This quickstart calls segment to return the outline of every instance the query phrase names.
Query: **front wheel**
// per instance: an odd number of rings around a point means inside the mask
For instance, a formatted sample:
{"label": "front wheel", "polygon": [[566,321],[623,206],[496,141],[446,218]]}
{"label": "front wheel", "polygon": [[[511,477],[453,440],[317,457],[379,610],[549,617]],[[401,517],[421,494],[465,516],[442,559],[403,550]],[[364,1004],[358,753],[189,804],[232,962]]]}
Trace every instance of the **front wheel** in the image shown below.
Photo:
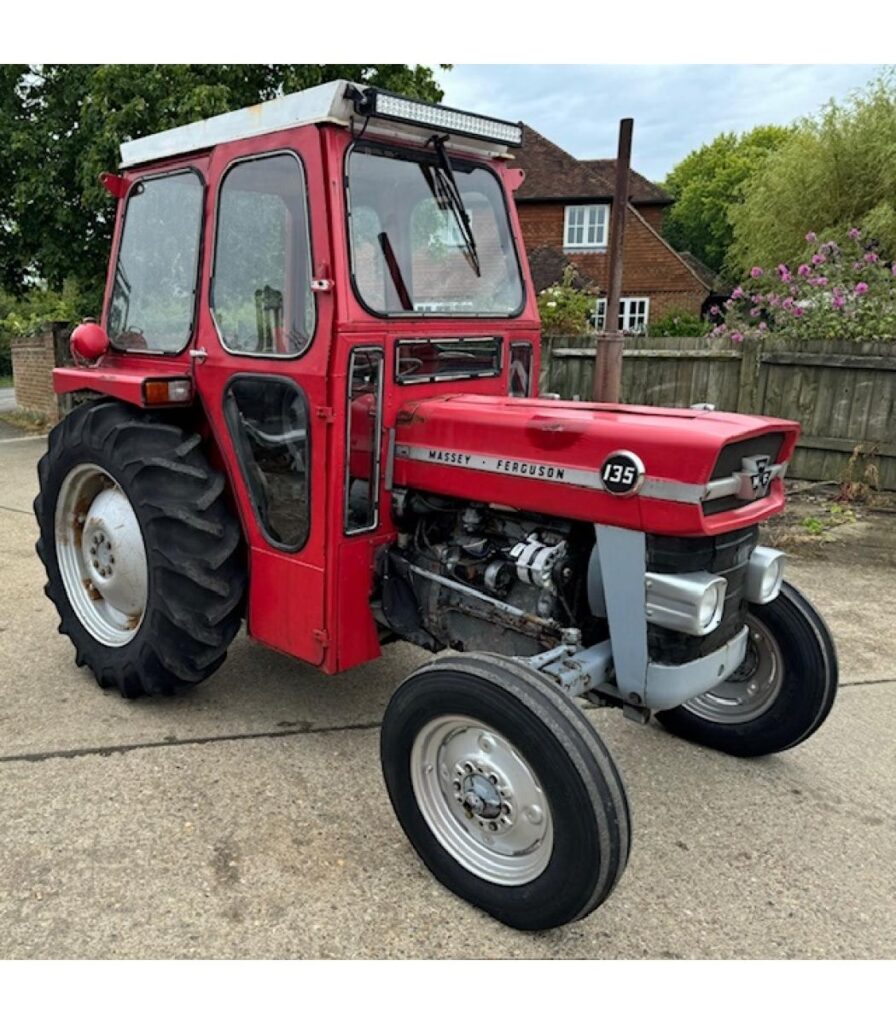
{"label": "front wheel", "polygon": [[536,672],[498,655],[447,656],[415,672],[394,695],[385,714],[381,737],[381,757],[387,789],[400,824],[427,867],[448,889],[512,927],[531,931],[555,927],[588,915],[608,897],[625,868],[630,846],[630,818],[623,783],[608,752],[579,708]]}
{"label": "front wheel", "polygon": [[657,719],[671,732],[693,742],[737,756],[748,757],[777,753],[803,742],[819,728],[831,710],[837,692],[838,668],[834,643],[824,621],[808,600],[793,586],[785,583],[778,597],[767,605],[752,605],[746,621],[750,631],[747,656],[737,672],[715,688],[675,708],[657,713]]}

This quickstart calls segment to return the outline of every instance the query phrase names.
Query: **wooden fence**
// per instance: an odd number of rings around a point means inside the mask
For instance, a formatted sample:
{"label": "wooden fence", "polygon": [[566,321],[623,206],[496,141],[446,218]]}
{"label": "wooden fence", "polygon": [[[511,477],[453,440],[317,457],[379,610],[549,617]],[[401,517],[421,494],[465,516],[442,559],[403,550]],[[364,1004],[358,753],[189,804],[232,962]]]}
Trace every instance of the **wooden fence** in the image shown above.
{"label": "wooden fence", "polygon": [[[876,463],[882,488],[896,490],[896,347],[891,343],[823,341],[794,343],[775,338],[737,345],[725,339],[695,338],[631,338],[626,340],[623,370],[623,402],[662,406],[685,406],[709,401],[718,409],[795,419],[802,424],[802,435],[789,473],[792,477],[810,480],[840,480],[856,447]],[[558,393],[565,398],[591,398],[595,339],[554,337],[543,342],[541,391]]]}

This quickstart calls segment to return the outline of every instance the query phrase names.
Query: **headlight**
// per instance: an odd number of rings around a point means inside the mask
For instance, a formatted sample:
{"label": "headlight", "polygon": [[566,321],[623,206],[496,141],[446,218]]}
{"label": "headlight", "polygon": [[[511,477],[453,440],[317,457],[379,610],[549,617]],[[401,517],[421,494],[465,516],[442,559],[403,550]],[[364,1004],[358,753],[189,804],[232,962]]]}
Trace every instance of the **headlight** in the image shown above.
{"label": "headlight", "polygon": [[768,547],[759,546],[754,549],[748,564],[745,592],[748,601],[757,604],[764,604],[773,601],[779,594],[783,580],[785,557],[784,553]]}
{"label": "headlight", "polygon": [[649,573],[645,573],[646,614],[649,622],[691,635],[702,636],[717,628],[723,616],[727,582],[724,578],[705,572],[677,574]]}
{"label": "headlight", "polygon": [[717,625],[722,615],[726,586],[725,580],[717,579],[706,591],[701,601],[698,612],[698,619],[701,630],[708,632]]}

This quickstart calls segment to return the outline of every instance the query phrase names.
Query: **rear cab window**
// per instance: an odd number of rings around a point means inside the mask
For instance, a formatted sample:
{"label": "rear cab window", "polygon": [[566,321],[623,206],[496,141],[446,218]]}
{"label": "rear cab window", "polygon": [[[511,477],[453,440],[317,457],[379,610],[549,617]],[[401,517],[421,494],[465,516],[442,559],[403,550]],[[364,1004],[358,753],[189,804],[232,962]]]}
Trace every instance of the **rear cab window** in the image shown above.
{"label": "rear cab window", "polygon": [[192,335],[194,325],[205,184],[194,169],[183,169],[168,174],[142,179],[131,188],[127,200],[107,318],[107,331],[113,346],[121,350],[178,353],[186,347]]}

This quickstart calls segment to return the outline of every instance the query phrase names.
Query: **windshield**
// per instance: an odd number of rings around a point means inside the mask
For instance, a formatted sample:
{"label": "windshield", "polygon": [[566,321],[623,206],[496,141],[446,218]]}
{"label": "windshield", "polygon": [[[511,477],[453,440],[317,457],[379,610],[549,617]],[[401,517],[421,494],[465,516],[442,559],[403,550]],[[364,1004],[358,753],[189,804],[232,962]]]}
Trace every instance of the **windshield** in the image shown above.
{"label": "windshield", "polygon": [[451,157],[450,166],[457,192],[446,186],[446,172],[435,148],[429,153],[403,151],[363,142],[352,149],[348,161],[349,230],[354,281],[362,302],[375,313],[401,315],[514,316],[522,309],[523,291],[519,263],[511,234],[504,196],[497,176],[484,167]]}

